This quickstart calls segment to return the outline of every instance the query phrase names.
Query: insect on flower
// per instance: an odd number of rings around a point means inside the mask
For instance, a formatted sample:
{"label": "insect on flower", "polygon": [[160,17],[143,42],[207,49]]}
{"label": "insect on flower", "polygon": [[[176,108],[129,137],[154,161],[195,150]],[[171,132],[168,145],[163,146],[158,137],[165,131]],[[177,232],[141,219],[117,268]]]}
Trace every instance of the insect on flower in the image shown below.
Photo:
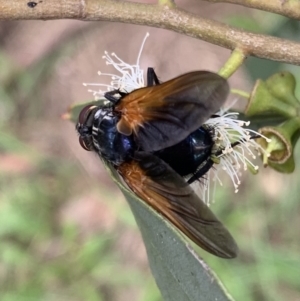
{"label": "insect on flower", "polygon": [[[113,77],[113,83],[108,92],[102,93],[108,102],[102,106],[89,105],[82,109],[76,127],[79,134],[79,142],[84,149],[97,152],[99,156],[112,163],[129,187],[135,193],[149,205],[165,217],[198,245],[207,251],[217,256],[225,258],[234,258],[237,254],[237,245],[228,231],[216,217],[209,208],[197,195],[189,184],[193,182],[209,170],[215,162],[212,158],[212,152],[217,157],[222,155],[226,158],[225,163],[230,161],[223,152],[234,144],[228,141],[215,151],[217,136],[222,129],[218,129],[218,122],[214,128],[205,124],[208,120],[221,118],[215,114],[223,105],[230,90],[227,81],[217,74],[206,71],[197,71],[185,74],[164,83],[160,83],[153,69],[148,67],[147,80],[147,86],[143,88],[143,82],[138,64],[134,66],[128,65],[115,56],[119,62],[115,63],[110,56],[106,53],[108,64],[112,64],[119,70],[125,71],[122,78]],[[124,78],[130,79],[130,86],[128,87]],[[241,145],[244,141],[242,137],[237,144]],[[193,175],[186,181],[184,176]],[[99,92],[93,91],[95,96]]]}

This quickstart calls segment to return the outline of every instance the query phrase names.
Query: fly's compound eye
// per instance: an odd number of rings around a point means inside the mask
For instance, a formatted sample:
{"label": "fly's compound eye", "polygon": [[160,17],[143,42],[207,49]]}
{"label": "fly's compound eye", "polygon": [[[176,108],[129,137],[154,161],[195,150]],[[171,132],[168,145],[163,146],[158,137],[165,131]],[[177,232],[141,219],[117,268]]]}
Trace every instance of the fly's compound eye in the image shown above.
{"label": "fly's compound eye", "polygon": [[94,120],[94,113],[96,112],[97,106],[93,105],[88,105],[82,109],[80,113],[78,118],[78,122],[76,126],[76,128],[79,134],[79,142],[82,148],[88,151],[92,151],[93,149],[92,134],[92,128]]}
{"label": "fly's compound eye", "polygon": [[91,116],[91,112],[94,111],[92,110],[98,107],[94,105],[88,105],[82,109],[80,113],[78,119],[78,123],[81,125],[90,126],[93,124],[89,124],[93,121],[92,118],[88,118]]}

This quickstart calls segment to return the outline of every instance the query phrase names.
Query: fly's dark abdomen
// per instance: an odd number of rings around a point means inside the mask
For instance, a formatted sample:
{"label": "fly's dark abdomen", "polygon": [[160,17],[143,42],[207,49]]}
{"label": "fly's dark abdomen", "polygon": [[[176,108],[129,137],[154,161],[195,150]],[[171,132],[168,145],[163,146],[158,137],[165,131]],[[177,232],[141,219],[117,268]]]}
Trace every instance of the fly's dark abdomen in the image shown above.
{"label": "fly's dark abdomen", "polygon": [[179,175],[184,176],[195,173],[199,166],[208,159],[211,155],[213,145],[213,141],[211,135],[211,131],[204,128],[200,127],[181,142],[175,145],[156,152],[155,154],[171,166]]}

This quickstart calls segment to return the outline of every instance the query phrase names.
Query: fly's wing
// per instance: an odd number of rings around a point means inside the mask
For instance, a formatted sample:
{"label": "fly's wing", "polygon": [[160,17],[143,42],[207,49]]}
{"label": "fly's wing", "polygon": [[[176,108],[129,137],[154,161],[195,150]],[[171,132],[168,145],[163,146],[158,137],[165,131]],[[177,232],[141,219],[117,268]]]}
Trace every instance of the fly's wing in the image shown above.
{"label": "fly's wing", "polygon": [[124,163],[118,167],[118,171],[132,190],[149,205],[165,217],[200,247],[217,256],[225,258],[234,258],[237,254],[238,248],[232,236],[206,205],[202,202],[189,185],[165,163],[154,155],[143,152],[137,152],[134,160],[129,163]]}
{"label": "fly's wing", "polygon": [[117,126],[118,131],[126,135],[135,134],[137,144],[145,151],[149,152],[156,151],[177,144],[198,128],[224,104],[229,91],[229,87],[227,81],[217,74],[206,71],[197,71],[188,73],[159,85],[139,89],[134,91],[122,98],[120,102],[116,105],[115,109],[120,112],[121,118]]}

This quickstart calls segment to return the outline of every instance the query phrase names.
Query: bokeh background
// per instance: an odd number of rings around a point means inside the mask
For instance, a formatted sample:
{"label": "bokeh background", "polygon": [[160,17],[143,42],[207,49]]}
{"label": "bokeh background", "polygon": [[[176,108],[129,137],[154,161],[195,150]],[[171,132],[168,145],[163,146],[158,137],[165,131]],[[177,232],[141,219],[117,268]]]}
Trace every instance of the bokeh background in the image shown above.
{"label": "bokeh background", "polygon": [[[97,76],[97,71],[113,71],[105,66],[102,56],[104,51],[114,52],[127,62],[135,63],[140,46],[146,32],[150,33],[140,62],[143,68],[154,67],[161,80],[166,80],[185,72],[200,69],[217,71],[227,59],[230,52],[219,47],[165,30],[125,24],[63,20],[52,21],[0,22],[0,265],[0,301],[72,300],[77,301],[160,301],[161,297],[150,272],[142,240],[131,213],[121,193],[108,176],[97,156],[81,149],[73,124],[60,118],[71,104],[93,99],[82,82],[102,82],[106,80]],[[239,244],[241,251],[237,259],[228,261],[216,258],[200,250],[201,255],[215,271],[236,300],[280,301],[285,300],[300,301],[300,241],[299,158],[297,170],[292,175],[282,175],[269,169],[261,169],[257,176],[244,177],[239,193],[235,194],[231,183],[225,181],[224,186],[218,189],[212,209],[230,230]],[[210,4],[197,1],[181,1],[177,4],[194,13],[256,32],[269,34],[295,40],[299,39],[300,26],[298,22],[267,13],[231,5]],[[279,70],[291,70],[300,81],[300,68],[259,59],[249,58],[243,68],[230,79],[231,87],[250,91],[255,78],[265,78]],[[300,152],[297,146],[296,155]]]}

